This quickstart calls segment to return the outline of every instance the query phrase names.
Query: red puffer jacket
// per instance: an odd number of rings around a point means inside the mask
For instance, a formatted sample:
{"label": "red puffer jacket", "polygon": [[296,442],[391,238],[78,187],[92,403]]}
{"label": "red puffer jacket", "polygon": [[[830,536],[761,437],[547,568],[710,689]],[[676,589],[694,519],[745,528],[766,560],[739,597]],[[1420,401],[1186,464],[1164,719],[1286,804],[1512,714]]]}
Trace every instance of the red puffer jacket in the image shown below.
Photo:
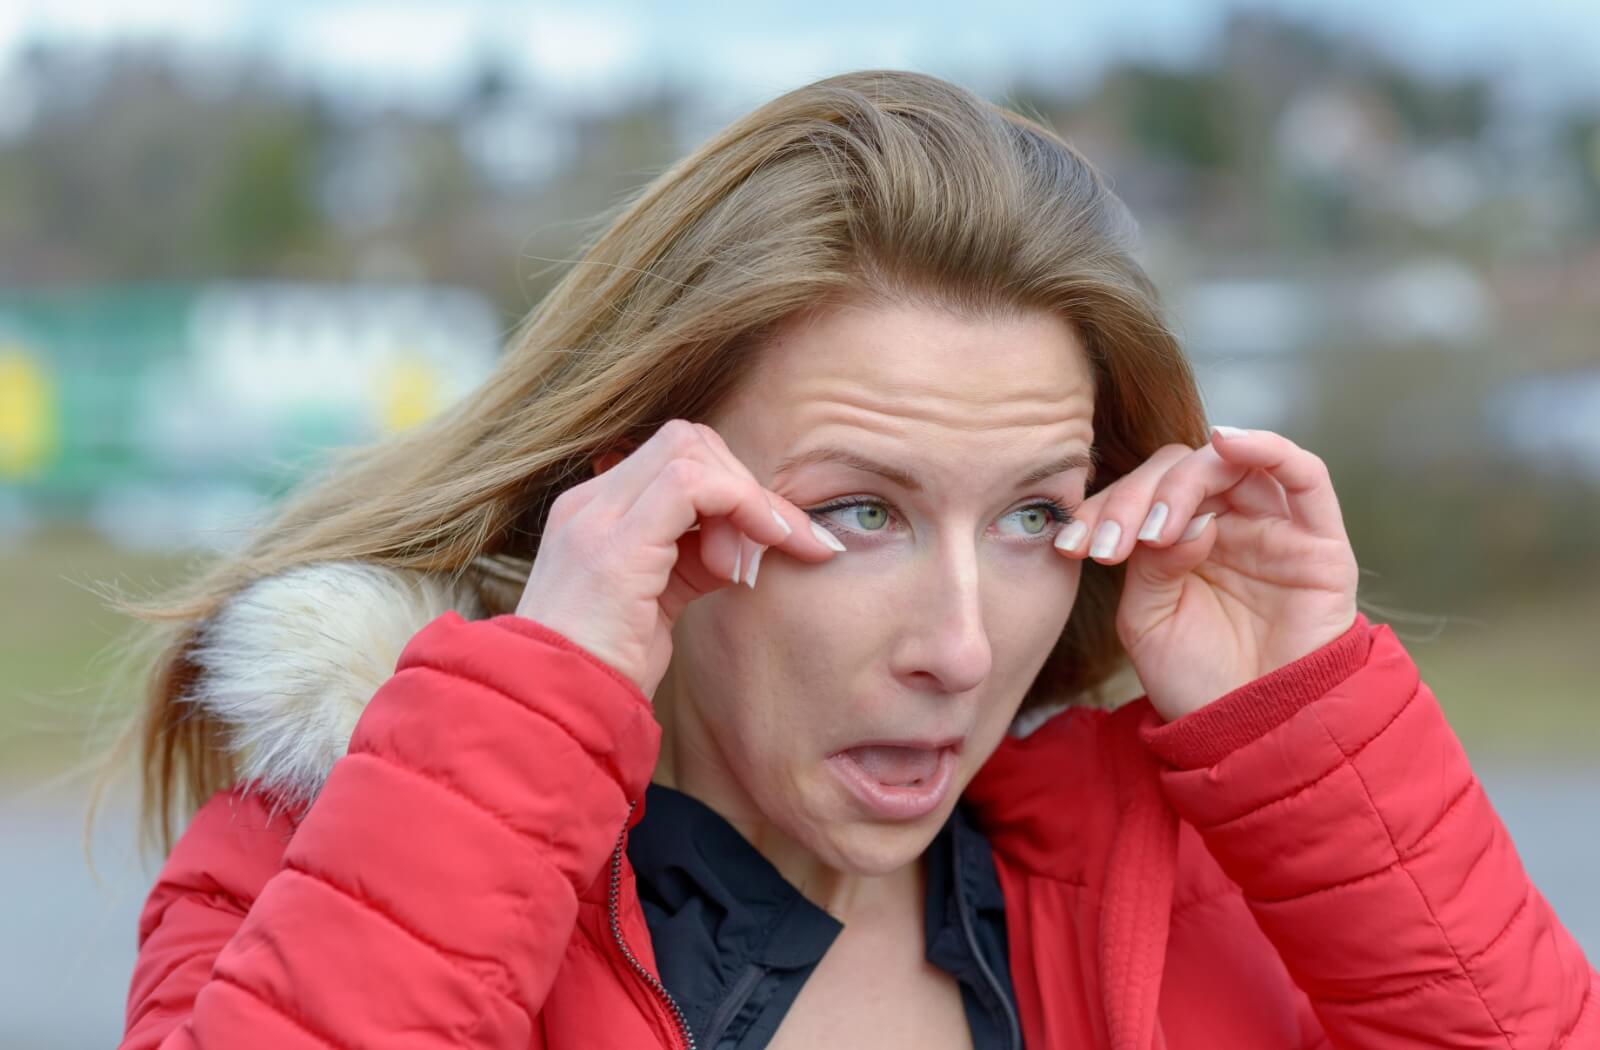
{"label": "red puffer jacket", "polygon": [[[648,931],[621,844],[652,772],[660,735],[646,698],[629,681],[560,635],[524,617],[464,617],[440,591],[419,591],[385,571],[335,565],[258,587],[208,651],[212,685],[196,698],[232,720],[253,788],[220,794],[203,807],[164,865],[142,915],[123,1048],[637,1048],[688,1044],[657,981]],[[966,792],[991,843],[1007,905],[1012,976],[1029,1048],[1600,1047],[1600,980],[1529,879],[1433,697],[1391,629],[1361,617],[1344,637],[1182,719],[1164,726],[1144,698],[1110,712],[1071,708],[1002,745]],[[373,588],[403,595],[410,614],[372,624]],[[405,643],[394,653],[327,651],[377,632]],[[268,800],[315,792],[315,804],[274,813]],[[358,675],[376,659],[382,683],[362,696]],[[305,592],[343,593],[344,608]]]}

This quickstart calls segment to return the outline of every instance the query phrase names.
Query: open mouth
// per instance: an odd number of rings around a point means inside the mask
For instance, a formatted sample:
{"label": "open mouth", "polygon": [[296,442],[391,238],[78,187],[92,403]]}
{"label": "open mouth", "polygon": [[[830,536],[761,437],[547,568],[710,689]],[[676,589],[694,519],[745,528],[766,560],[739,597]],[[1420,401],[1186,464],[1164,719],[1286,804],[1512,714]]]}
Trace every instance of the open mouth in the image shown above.
{"label": "open mouth", "polygon": [[862,807],[875,817],[892,820],[914,820],[936,810],[946,797],[954,781],[958,741],[951,744],[916,745],[875,743],[848,748],[830,756],[829,764]]}
{"label": "open mouth", "polygon": [[889,787],[913,787],[933,778],[938,769],[940,749],[897,745],[870,745],[848,749],[844,754],[857,763],[868,776]]}

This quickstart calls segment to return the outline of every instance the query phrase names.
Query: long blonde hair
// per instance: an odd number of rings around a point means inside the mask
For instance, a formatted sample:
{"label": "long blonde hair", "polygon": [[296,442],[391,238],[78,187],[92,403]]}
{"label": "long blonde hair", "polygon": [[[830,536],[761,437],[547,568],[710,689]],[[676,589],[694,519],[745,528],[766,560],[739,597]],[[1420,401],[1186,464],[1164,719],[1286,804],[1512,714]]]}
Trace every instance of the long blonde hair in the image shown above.
{"label": "long blonde hair", "polygon": [[[730,125],[622,203],[614,220],[585,242],[580,260],[522,322],[490,377],[461,402],[416,429],[337,457],[302,483],[244,546],[154,602],[119,602],[121,610],[148,623],[145,703],[118,751],[139,751],[144,829],[169,850],[175,823],[236,778],[224,725],[185,699],[198,671],[189,654],[199,631],[230,597],[252,581],[307,563],[350,558],[477,582],[491,612],[511,612],[554,497],[584,476],[595,453],[642,440],[672,416],[703,420],[740,381],[766,334],[794,312],[841,300],[935,303],[966,316],[991,316],[1026,309],[1053,311],[1072,323],[1089,355],[1095,383],[1096,488],[1120,477],[1165,443],[1201,444],[1207,433],[1192,370],[1161,315],[1154,288],[1132,254],[1136,229],[1124,206],[1086,159],[1045,126],[928,74],[870,69],[829,77],[777,97]],[[1112,625],[1123,573],[1087,562],[1074,613],[1023,705],[1092,697],[1126,661]]]}

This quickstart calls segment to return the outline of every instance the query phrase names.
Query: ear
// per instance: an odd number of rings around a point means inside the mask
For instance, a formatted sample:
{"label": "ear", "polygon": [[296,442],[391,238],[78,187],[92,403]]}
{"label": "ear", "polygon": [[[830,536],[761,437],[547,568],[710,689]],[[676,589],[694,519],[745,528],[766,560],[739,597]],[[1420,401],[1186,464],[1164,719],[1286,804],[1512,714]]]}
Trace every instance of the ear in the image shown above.
{"label": "ear", "polygon": [[598,476],[617,464],[632,451],[633,447],[631,443],[622,450],[609,450],[595,455],[591,460],[591,465],[594,475]]}

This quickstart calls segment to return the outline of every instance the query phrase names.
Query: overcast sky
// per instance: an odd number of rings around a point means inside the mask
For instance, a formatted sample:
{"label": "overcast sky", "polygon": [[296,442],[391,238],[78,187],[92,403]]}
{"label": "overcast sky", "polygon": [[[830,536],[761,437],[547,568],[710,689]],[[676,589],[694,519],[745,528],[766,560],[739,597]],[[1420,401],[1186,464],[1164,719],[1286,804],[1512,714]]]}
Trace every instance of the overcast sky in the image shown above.
{"label": "overcast sky", "polygon": [[0,4],[0,64],[30,40],[165,39],[191,47],[198,55],[238,49],[265,50],[295,72],[336,83],[352,94],[423,101],[448,97],[485,52],[499,53],[549,91],[602,100],[645,78],[672,72],[708,88],[733,112],[821,75],[868,66],[915,68],[960,80],[981,92],[997,86],[1018,70],[1039,70],[1057,84],[1089,79],[1109,58],[1132,54],[1181,62],[1209,46],[1229,8],[1264,8],[1296,14],[1323,25],[1351,28],[1419,67],[1448,73],[1473,69],[1494,73],[1516,102],[1534,103],[1577,95],[1600,100],[1600,0],[1246,0],[1124,0],[1098,3],[947,0],[810,0],[800,5],[675,0],[671,3],[541,2],[375,2],[364,0],[12,0]]}

